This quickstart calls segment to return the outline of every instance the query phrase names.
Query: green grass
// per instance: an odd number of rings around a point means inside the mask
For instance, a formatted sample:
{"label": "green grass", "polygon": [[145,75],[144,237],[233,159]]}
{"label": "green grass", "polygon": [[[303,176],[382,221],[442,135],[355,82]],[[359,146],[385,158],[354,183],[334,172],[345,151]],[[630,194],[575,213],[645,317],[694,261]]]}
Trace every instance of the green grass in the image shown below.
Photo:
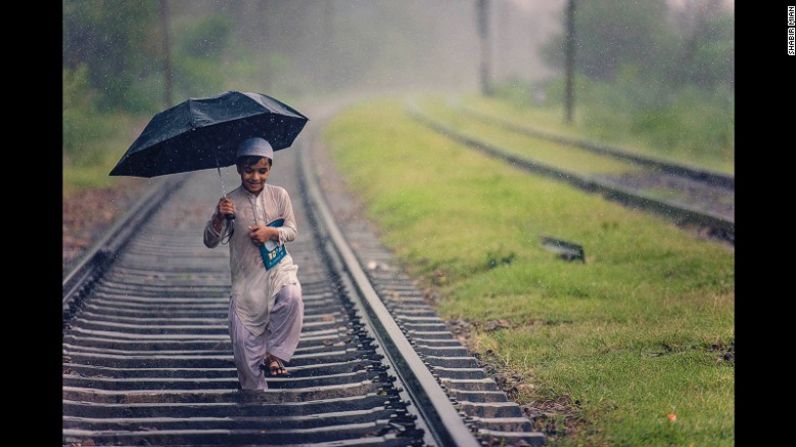
{"label": "green grass", "polygon": [[[652,125],[666,125],[673,128],[682,127],[681,120],[687,119],[693,128],[703,121],[697,115],[692,118],[665,116],[669,121],[655,120],[650,114],[646,127],[639,124],[633,129],[627,130],[622,126],[610,126],[589,116],[590,109],[576,107],[574,124],[568,125],[563,122],[563,108],[558,106],[533,107],[529,103],[471,95],[461,98],[462,105],[492,116],[503,119],[513,124],[572,138],[588,140],[618,147],[624,151],[731,174],[734,172],[734,155],[732,149],[709,147],[705,148],[689,146],[683,147],[685,143],[677,142],[652,144],[649,136],[644,133]],[[712,120],[705,125],[716,126]],[[693,133],[695,129],[683,129],[683,132],[689,131]],[[716,144],[707,141],[704,145]],[[618,118],[620,111],[614,110]],[[686,115],[689,110],[681,110]],[[695,136],[692,140],[698,140]]]}
{"label": "green grass", "polygon": [[[77,121],[73,129],[67,129],[71,134],[77,136],[69,139],[71,146],[65,149],[63,153],[63,196],[67,198],[82,190],[91,189],[117,187],[125,181],[123,177],[112,177],[108,174],[133,142],[149,118],[119,113],[111,114],[91,116],[91,122]],[[95,132],[84,132],[86,126],[101,129]]]}
{"label": "green grass", "polygon": [[[508,320],[512,328],[489,332],[477,329],[472,348],[485,355],[489,349],[503,368],[522,373],[535,388],[524,388],[516,398],[522,403],[567,397],[580,404],[572,409],[586,423],[569,427],[573,435],[550,440],[552,445],[732,445],[734,441],[734,368],[719,359],[722,351],[709,349],[713,345],[726,346],[734,341],[734,250],[724,244],[700,239],[657,216],[636,212],[553,180],[533,176],[453,142],[407,117],[399,101],[379,100],[358,106],[337,117],[324,132],[335,164],[366,203],[368,216],[381,226],[383,242],[392,248],[410,272],[441,292],[439,311],[444,318],[462,318],[477,324],[496,319]],[[564,262],[542,248],[538,239],[544,234],[583,244],[587,258],[586,264]],[[673,424],[665,416],[674,410],[678,419]]]}

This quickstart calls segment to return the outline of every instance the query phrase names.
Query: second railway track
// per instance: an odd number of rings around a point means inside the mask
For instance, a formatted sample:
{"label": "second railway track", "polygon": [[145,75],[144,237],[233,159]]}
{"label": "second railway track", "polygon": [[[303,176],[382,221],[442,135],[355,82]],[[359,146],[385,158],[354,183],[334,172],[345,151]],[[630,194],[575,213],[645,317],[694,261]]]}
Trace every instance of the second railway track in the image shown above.
{"label": "second railway track", "polygon": [[457,103],[449,105],[459,112],[465,114],[483,122],[534,138],[539,138],[561,144],[580,148],[585,150],[650,167],[667,173],[710,185],[734,191],[734,177],[728,174],[712,171],[706,169],[654,158],[650,156],[637,154],[619,148],[580,139],[566,137],[518,125],[512,122]]}
{"label": "second railway track", "polygon": [[[655,172],[661,166],[653,166],[641,177],[631,175],[626,178],[614,178],[610,176],[585,173],[512,151],[466,134],[421,110],[415,102],[409,102],[406,109],[407,114],[416,121],[439,133],[467,146],[508,162],[516,167],[569,183],[584,190],[598,192],[607,198],[635,207],[652,211],[680,223],[692,224],[708,229],[711,236],[734,244],[735,237],[733,180],[726,184],[718,180],[704,181],[693,180],[699,173],[679,174],[664,173],[659,175]],[[669,193],[674,192],[688,197],[688,201],[661,197],[651,192],[663,184]],[[733,204],[729,206],[725,203],[728,199]],[[652,185],[642,186],[650,181]]]}
{"label": "second railway track", "polygon": [[[215,173],[197,173],[186,177],[170,194],[163,194],[157,208],[129,216],[137,231],[106,240],[64,285],[65,303],[63,342],[63,445],[94,445],[416,445],[541,444],[545,440],[515,403],[510,402],[453,336],[408,279],[398,272],[362,274],[361,261],[374,256],[373,249],[366,254],[347,252],[336,239],[343,237],[330,215],[322,216],[323,196],[317,192],[308,159],[298,164],[298,148],[278,152],[271,182],[285,187],[292,196],[300,237],[288,247],[299,267],[305,303],[304,327],[297,352],[288,367],[290,377],[268,379],[268,392],[255,394],[239,392],[227,326],[229,283],[228,251],[225,246],[210,251],[202,243],[201,231],[218,196]],[[301,147],[302,158],[310,153]]]}

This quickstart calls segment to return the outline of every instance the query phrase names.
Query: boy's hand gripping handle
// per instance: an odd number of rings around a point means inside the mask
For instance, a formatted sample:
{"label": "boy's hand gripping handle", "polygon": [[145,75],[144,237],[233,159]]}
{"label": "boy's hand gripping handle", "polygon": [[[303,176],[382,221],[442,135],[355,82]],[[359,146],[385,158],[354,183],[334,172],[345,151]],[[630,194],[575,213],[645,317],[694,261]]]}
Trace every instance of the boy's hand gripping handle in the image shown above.
{"label": "boy's hand gripping handle", "polygon": [[[229,199],[224,195],[219,201],[217,208],[217,212],[219,215],[223,215],[227,222],[231,224],[235,218],[235,210],[234,206]],[[225,202],[230,202],[227,204],[223,203]]]}

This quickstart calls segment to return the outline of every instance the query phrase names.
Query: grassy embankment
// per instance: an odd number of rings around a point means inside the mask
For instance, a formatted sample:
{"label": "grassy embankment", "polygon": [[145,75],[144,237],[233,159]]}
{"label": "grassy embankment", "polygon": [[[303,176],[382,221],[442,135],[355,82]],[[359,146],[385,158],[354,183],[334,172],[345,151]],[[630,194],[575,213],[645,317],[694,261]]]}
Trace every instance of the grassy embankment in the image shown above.
{"label": "grassy embankment", "polygon": [[[732,445],[734,441],[734,365],[720,359],[734,339],[734,250],[717,242],[699,240],[659,217],[636,212],[552,180],[531,175],[466,148],[419,125],[404,114],[401,103],[383,100],[359,106],[336,118],[324,133],[338,168],[367,203],[367,214],[383,229],[383,240],[416,276],[435,286],[442,296],[439,309],[443,318],[464,318],[477,327],[470,347],[480,353],[495,352],[490,358],[506,371],[521,373],[532,387],[522,387],[517,398],[520,403],[568,398],[577,417],[587,422],[569,427],[573,434],[551,442],[557,445]],[[585,264],[563,262],[539,246],[540,235],[550,235],[583,244],[588,258]],[[505,319],[511,328],[487,331],[486,321]],[[673,423],[667,415],[677,414]]]}
{"label": "grassy embankment", "polygon": [[138,184],[135,179],[124,177],[109,177],[109,173],[143,128],[148,120],[147,113],[136,114],[107,107],[102,108],[97,105],[99,96],[98,92],[89,86],[89,78],[86,66],[75,70],[63,70],[63,98],[62,123],[63,199],[68,200],[81,192],[100,189],[115,189],[129,185]]}
{"label": "grassy embankment", "polygon": [[89,115],[72,120],[65,117],[64,124],[65,141],[69,142],[63,153],[63,195],[65,200],[79,192],[91,189],[117,188],[135,183],[136,179],[124,177],[110,177],[109,173],[138,135],[140,131],[146,123],[147,118],[123,113]]}

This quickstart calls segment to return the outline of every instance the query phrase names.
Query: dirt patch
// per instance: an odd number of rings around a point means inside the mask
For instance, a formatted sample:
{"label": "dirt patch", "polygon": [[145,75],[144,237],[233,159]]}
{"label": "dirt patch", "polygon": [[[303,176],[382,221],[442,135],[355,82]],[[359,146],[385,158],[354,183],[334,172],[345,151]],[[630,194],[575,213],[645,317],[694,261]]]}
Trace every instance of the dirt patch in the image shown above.
{"label": "dirt patch", "polygon": [[[488,348],[484,353],[474,352],[473,336],[475,332],[490,332],[496,330],[513,328],[508,320],[491,320],[484,322],[472,322],[461,319],[454,319],[446,322],[450,329],[458,339],[478,361],[478,365],[484,369],[495,381],[499,389],[506,393],[508,398],[513,401],[518,402],[521,396],[534,396],[536,387],[528,377],[521,373],[508,368],[495,352]],[[567,395],[562,395],[553,400],[547,399],[539,399],[520,406],[524,413],[532,422],[535,430],[543,432],[551,442],[578,432],[586,427],[587,421],[580,416],[580,402]],[[549,324],[541,320],[535,320],[531,324]]]}
{"label": "dirt patch", "polygon": [[717,352],[716,362],[730,366],[735,366],[735,352],[734,339],[728,343],[723,342],[709,343],[694,343],[683,346],[675,346],[665,343],[660,343],[660,349],[649,353],[650,356],[657,357],[690,351],[700,351]]}
{"label": "dirt patch", "polygon": [[470,335],[473,331],[492,332],[501,329],[508,329],[512,327],[511,323],[507,320],[503,319],[483,321],[470,321],[462,319],[447,320],[447,323],[453,333],[458,336],[460,335],[468,339]]}
{"label": "dirt patch", "polygon": [[96,446],[96,445],[93,440],[89,439],[85,439],[87,440],[82,440],[77,442],[73,442],[69,444],[68,443],[69,447],[81,447]]}
{"label": "dirt patch", "polygon": [[567,436],[571,436],[582,431],[587,426],[587,422],[583,418],[577,415],[580,409],[580,402],[567,395],[563,395],[554,400],[544,400],[534,401],[521,407],[526,416],[533,422],[535,429],[544,433],[548,437],[548,441],[553,442]]}
{"label": "dirt patch", "polygon": [[63,217],[62,235],[63,249],[63,267],[65,275],[89,248],[102,237],[118,218],[124,214],[140,197],[147,184],[143,179],[120,179],[118,186],[111,188],[93,189],[83,190],[63,199],[62,205]]}
{"label": "dirt patch", "polygon": [[[531,421],[535,430],[543,432],[550,442],[565,436],[570,436],[580,431],[587,425],[587,421],[580,416],[580,401],[574,400],[569,395],[562,395],[553,400],[547,399],[533,400],[526,404],[520,406],[523,412]],[[492,376],[499,388],[507,394],[508,398],[516,402],[520,400],[520,395],[533,396],[536,386],[521,373],[502,367],[500,361],[492,351],[488,350],[484,355],[474,354],[487,373]]]}
{"label": "dirt patch", "polygon": [[716,351],[720,353],[717,359],[717,363],[723,363],[731,366],[735,366],[735,352],[734,339],[729,344],[721,343],[714,343],[709,345],[708,348],[711,351]]}

